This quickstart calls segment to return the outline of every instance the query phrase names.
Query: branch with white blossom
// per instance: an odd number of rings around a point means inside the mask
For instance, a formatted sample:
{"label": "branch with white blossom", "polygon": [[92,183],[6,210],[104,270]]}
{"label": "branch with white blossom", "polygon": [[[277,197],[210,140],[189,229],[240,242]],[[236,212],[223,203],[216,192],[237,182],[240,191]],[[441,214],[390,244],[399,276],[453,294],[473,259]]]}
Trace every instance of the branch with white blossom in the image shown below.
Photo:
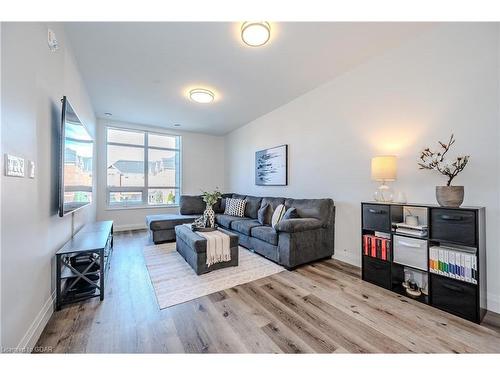
{"label": "branch with white blossom", "polygon": [[420,156],[419,169],[435,170],[448,177],[447,186],[451,185],[453,179],[461,172],[462,172],[468,163],[470,157],[469,155],[459,156],[451,164],[446,162],[445,156],[455,142],[454,135],[452,134],[447,144],[439,141],[438,142],[441,148],[439,151],[433,151],[429,148],[427,148],[422,151]]}

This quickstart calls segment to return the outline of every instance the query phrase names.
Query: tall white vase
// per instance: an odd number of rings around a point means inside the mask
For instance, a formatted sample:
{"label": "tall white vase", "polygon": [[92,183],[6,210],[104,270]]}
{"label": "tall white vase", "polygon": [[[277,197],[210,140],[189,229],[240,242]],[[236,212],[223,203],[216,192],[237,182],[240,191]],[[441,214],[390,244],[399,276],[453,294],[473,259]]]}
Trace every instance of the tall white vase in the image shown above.
{"label": "tall white vase", "polygon": [[207,204],[204,213],[204,217],[207,227],[213,228],[215,225],[215,213],[211,205]]}

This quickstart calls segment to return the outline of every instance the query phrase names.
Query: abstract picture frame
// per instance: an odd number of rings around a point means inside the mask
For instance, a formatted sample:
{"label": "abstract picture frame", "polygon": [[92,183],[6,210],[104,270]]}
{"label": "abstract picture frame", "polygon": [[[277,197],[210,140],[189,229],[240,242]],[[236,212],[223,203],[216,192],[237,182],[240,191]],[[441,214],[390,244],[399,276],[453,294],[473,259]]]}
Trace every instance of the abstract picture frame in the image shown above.
{"label": "abstract picture frame", "polygon": [[288,144],[277,146],[271,148],[260,150],[255,152],[255,184],[258,186],[288,186]]}

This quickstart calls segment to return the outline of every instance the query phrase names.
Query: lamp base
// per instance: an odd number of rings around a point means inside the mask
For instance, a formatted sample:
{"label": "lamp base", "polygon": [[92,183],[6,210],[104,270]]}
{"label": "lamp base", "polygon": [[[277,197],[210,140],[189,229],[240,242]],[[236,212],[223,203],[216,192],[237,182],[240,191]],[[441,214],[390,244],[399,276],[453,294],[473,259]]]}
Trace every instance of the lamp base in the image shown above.
{"label": "lamp base", "polygon": [[394,193],[393,189],[384,183],[382,183],[374,193],[374,197],[375,201],[380,202],[392,202],[394,198]]}

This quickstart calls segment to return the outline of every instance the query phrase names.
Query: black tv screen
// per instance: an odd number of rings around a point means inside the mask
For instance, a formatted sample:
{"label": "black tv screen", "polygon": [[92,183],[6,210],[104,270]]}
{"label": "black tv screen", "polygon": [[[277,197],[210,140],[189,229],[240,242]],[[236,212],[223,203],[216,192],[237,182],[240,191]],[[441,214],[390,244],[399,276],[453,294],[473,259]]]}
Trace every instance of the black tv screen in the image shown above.
{"label": "black tv screen", "polygon": [[87,205],[92,202],[93,184],[93,140],[86,128],[77,115],[67,98],[63,96],[62,103],[62,108],[61,137],[60,142],[61,146],[59,191],[59,216],[63,216]]}

